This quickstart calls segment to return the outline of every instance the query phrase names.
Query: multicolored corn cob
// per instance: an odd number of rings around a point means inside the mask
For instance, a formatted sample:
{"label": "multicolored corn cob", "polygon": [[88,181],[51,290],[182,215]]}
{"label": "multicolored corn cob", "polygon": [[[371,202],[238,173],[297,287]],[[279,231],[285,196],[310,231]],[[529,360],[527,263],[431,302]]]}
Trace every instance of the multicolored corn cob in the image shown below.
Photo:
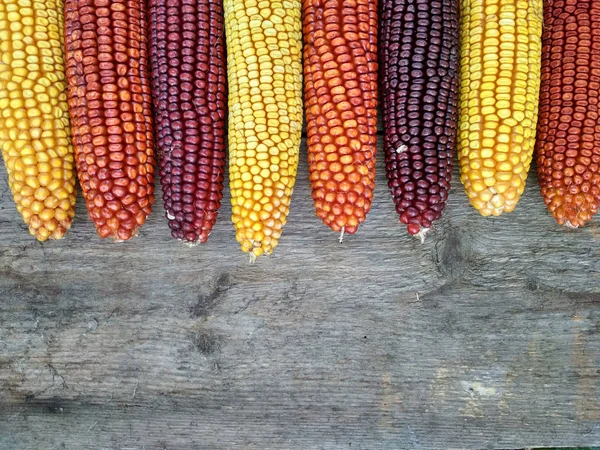
{"label": "multicolored corn cob", "polygon": [[409,233],[420,236],[422,240],[434,221],[440,218],[448,197],[457,127],[459,28],[459,9],[458,0],[427,1],[423,0],[383,0],[380,48],[381,87],[384,130],[384,144],[388,182],[401,222],[406,225]]}
{"label": "multicolored corn cob", "polygon": [[71,119],[78,175],[90,217],[94,222],[101,237],[112,237],[118,241],[133,238],[150,213],[154,197],[154,169],[153,132],[147,47],[148,24],[146,18],[145,0],[65,0],[66,62],[69,111]]}
{"label": "multicolored corn cob", "polygon": [[259,255],[271,253],[277,244],[287,217],[297,169],[303,114],[302,106],[301,13],[300,0],[274,0],[267,2],[225,0],[224,5],[228,66],[229,110],[229,161],[232,210],[237,239],[241,244],[242,250],[251,253],[251,260]]}
{"label": "multicolored corn cob", "polygon": [[559,224],[574,228],[584,225],[598,210],[600,202],[600,137],[599,108],[600,86],[600,2],[591,0],[547,0],[544,12],[544,21],[542,75],[537,151],[538,173],[543,197],[550,211]]}
{"label": "multicolored corn cob", "polygon": [[377,0],[303,0],[304,72],[304,86],[308,141],[308,156],[312,193],[317,215],[333,230],[353,234],[364,220],[371,206],[375,181],[375,170],[377,119]]}
{"label": "multicolored corn cob", "polygon": [[63,4],[61,0],[0,0],[0,146],[9,177],[9,184],[18,210],[29,227],[29,231],[40,241],[61,238],[70,227],[73,218],[76,193],[73,150],[70,140],[70,132],[67,108],[63,40]]}
{"label": "multicolored corn cob", "polygon": [[540,79],[542,19],[542,0],[461,0],[461,81],[458,146],[461,177],[471,204],[484,216],[497,215],[514,210],[524,189],[534,147],[538,108]]}
{"label": "multicolored corn cob", "polygon": [[152,91],[156,122],[157,152],[159,157],[161,181],[166,212],[173,237],[193,243],[206,242],[215,222],[222,197],[225,165],[226,67],[223,16],[221,0],[149,0],[150,24],[150,52],[152,71]]}

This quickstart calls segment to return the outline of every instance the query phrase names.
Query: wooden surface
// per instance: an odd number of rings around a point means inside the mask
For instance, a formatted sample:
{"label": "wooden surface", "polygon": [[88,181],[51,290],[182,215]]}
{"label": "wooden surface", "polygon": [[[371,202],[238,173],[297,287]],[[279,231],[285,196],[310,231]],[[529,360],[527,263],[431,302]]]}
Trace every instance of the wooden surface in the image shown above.
{"label": "wooden surface", "polygon": [[79,199],[74,227],[64,241],[39,244],[28,235],[13,205],[2,166],[0,178],[0,449],[12,449],[357,449],[505,448],[600,444],[600,220],[577,232],[559,228],[544,208],[532,170],[526,194],[515,212],[496,219],[482,219],[468,204],[455,172],[450,203],[444,216],[424,245],[408,235],[398,222],[384,182],[381,157],[374,208],[356,236],[346,236],[343,245],[312,213],[304,149],[289,222],[275,254],[250,265],[234,239],[227,198],[208,244],[191,249],[170,238],[159,198],[152,216],[136,240],[118,245],[98,239]]}

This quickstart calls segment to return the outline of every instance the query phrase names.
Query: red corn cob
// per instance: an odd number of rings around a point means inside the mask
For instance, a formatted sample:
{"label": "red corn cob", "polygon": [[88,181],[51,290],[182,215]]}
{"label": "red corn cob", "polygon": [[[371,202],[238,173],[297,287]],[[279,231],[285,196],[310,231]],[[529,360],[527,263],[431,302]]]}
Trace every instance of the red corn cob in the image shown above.
{"label": "red corn cob", "polygon": [[147,51],[147,28],[145,0],[65,0],[65,21],[66,71],[68,86],[68,100],[78,175],[90,217],[94,222],[101,237],[111,236],[116,240],[126,240],[135,235],[150,213],[154,197],[154,168],[153,137]]}
{"label": "red corn cob", "polygon": [[540,104],[540,118],[538,124],[537,156],[539,180],[543,198],[548,208],[559,224],[574,228],[582,226],[597,213],[600,202],[600,158],[599,109],[600,85],[600,2],[592,0],[547,0],[544,5],[544,24],[542,56],[542,70]]}
{"label": "red corn cob", "polygon": [[384,132],[384,145],[388,183],[402,223],[406,224],[409,233],[423,237],[435,220],[439,219],[447,201],[452,169],[452,161],[457,129],[459,26],[459,9],[458,0],[383,0],[380,45],[381,94]]}
{"label": "red corn cob", "polygon": [[305,79],[304,86],[308,141],[308,156],[312,193],[317,215],[333,230],[352,234],[365,219],[372,202],[374,185],[376,145],[377,98],[377,0],[303,0],[304,70]]}
{"label": "red corn cob", "polygon": [[152,88],[161,179],[166,212],[173,237],[194,243],[206,241],[215,222],[222,197],[225,166],[226,63],[222,4],[220,0],[149,0],[150,22],[150,54],[152,65]]}

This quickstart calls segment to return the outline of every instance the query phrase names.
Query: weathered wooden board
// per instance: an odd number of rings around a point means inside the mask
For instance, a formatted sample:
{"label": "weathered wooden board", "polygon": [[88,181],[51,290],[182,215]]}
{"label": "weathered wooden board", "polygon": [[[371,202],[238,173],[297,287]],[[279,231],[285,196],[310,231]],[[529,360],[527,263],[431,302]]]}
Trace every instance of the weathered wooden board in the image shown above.
{"label": "weathered wooden board", "polygon": [[577,232],[559,228],[545,211],[533,170],[525,196],[514,213],[495,219],[482,219],[469,206],[456,175],[447,213],[423,246],[399,225],[386,189],[380,160],[375,204],[366,224],[342,243],[314,217],[303,160],[288,225],[276,253],[251,265],[238,248],[229,219],[228,197],[208,245],[189,249],[169,237],[160,202],[137,240],[116,245],[97,238],[80,200],[73,229],[64,241],[39,244],[28,235],[14,209],[2,166],[0,189],[0,449],[90,448],[131,449],[345,449],[513,448],[531,446],[600,444],[600,220]]}

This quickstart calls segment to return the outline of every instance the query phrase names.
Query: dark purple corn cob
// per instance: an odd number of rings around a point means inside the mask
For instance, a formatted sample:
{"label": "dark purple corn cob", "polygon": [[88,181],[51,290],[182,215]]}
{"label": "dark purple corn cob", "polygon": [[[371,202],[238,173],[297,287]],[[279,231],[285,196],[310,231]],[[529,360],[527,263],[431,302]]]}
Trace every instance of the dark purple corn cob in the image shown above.
{"label": "dark purple corn cob", "polygon": [[384,147],[388,182],[401,222],[407,225],[408,232],[422,238],[435,220],[439,219],[447,201],[452,169],[452,161],[457,129],[459,30],[459,0],[382,0],[380,39],[380,79],[384,134]]}
{"label": "dark purple corn cob", "polygon": [[223,13],[221,0],[149,0],[153,103],[156,123],[156,136],[164,203],[173,237],[193,243],[206,241],[215,222],[222,197],[225,166],[226,67]]}

